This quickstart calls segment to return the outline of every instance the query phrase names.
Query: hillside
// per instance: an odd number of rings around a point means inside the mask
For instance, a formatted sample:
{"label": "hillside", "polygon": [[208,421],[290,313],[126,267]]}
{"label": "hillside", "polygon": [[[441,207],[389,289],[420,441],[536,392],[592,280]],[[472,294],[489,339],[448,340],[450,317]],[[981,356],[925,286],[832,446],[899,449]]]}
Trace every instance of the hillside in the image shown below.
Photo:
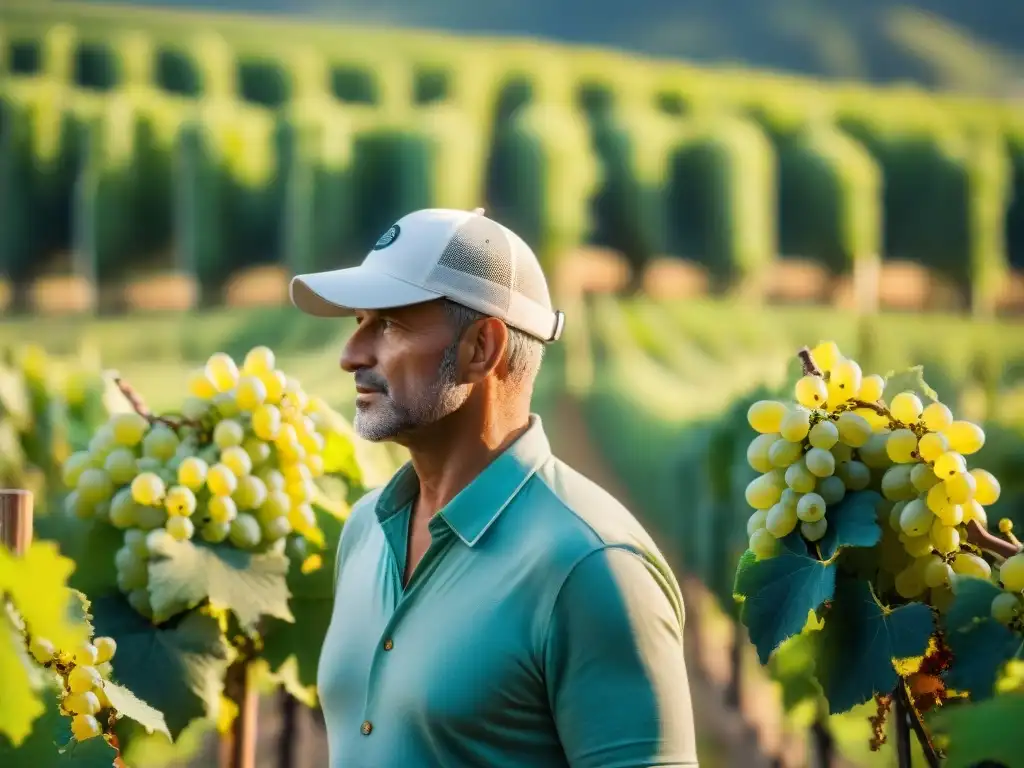
{"label": "hillside", "polygon": [[607,45],[652,55],[682,58],[704,63],[752,66],[828,77],[886,83],[909,81],[936,88],[1017,98],[1024,94],[1024,5],[996,0],[863,0],[857,4],[834,0],[634,0],[627,4],[612,0],[561,0],[557,4],[539,0],[506,3],[499,0],[350,0],[338,4],[319,0],[130,0],[130,4],[279,14],[408,28],[434,28],[460,32],[535,36],[559,41]]}

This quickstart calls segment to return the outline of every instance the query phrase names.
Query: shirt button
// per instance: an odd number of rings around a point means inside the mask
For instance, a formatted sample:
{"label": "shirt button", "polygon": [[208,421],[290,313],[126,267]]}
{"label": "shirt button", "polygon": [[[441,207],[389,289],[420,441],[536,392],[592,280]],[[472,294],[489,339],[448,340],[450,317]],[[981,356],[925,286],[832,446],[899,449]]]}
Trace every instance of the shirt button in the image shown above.
{"label": "shirt button", "polygon": [[383,646],[384,651],[391,651],[394,645],[392,639],[389,638],[384,641]]}
{"label": "shirt button", "polygon": [[361,730],[362,734],[367,735],[371,733],[372,729],[372,725],[369,720],[362,722]]}

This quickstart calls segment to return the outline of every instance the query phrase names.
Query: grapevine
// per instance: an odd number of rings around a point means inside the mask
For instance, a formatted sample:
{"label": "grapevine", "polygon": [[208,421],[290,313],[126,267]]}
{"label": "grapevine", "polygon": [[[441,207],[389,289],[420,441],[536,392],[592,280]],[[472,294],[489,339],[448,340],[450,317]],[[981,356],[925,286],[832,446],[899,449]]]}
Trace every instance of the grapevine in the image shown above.
{"label": "grapevine", "polygon": [[752,403],[746,417],[756,434],[747,449],[747,461],[758,474],[747,486],[744,498],[753,510],[747,522],[748,549],[739,562],[735,591],[744,621],[764,665],[786,639],[804,632],[809,612],[823,623],[815,675],[834,715],[875,698],[878,710],[871,719],[873,751],[886,742],[885,723],[890,707],[911,727],[932,766],[944,757],[948,739],[937,739],[927,719],[938,712],[972,705],[995,694],[1007,664],[1021,652],[1024,629],[1024,557],[1009,520],[999,521],[1000,537],[989,531],[987,508],[998,501],[1002,489],[994,474],[968,463],[985,445],[985,431],[977,424],[958,419],[925,383],[918,368],[906,375],[866,374],[831,341],[799,352],[803,373],[794,386],[795,402],[765,399]]}

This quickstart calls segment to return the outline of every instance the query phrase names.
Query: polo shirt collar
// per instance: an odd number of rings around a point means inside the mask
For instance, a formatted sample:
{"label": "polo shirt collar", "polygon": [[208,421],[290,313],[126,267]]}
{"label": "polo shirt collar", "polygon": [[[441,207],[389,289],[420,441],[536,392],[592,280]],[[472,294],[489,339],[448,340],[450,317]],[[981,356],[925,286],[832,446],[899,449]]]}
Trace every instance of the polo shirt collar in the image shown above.
{"label": "polo shirt collar", "polygon": [[[551,449],[538,414],[531,414],[528,428],[520,437],[500,454],[446,505],[437,514],[437,520],[444,523],[468,546],[473,547],[533,475],[551,457]],[[383,522],[403,509],[414,499],[418,490],[418,479],[410,461],[402,466],[381,493],[376,506],[378,521]]]}

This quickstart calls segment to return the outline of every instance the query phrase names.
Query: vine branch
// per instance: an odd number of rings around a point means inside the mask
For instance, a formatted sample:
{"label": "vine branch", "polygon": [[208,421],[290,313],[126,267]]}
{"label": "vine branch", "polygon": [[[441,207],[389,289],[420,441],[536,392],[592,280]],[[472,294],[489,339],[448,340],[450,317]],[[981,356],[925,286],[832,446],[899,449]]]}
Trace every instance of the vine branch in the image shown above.
{"label": "vine branch", "polygon": [[975,520],[971,520],[967,525],[968,541],[983,550],[1008,558],[1019,553],[1021,548],[997,536],[985,529]]}
{"label": "vine branch", "polygon": [[197,422],[184,418],[179,421],[165,417],[155,415],[148,407],[139,392],[119,375],[113,375],[113,381],[118,389],[136,413],[145,418],[152,424],[161,423],[175,430],[183,425],[198,426]]}
{"label": "vine branch", "polygon": [[823,371],[819,368],[814,360],[810,349],[805,346],[799,350],[797,354],[802,363],[804,375],[824,376]]}
{"label": "vine branch", "polygon": [[895,694],[897,706],[896,710],[899,718],[905,717],[918,740],[927,763],[932,768],[940,768],[939,756],[908,693],[906,684],[902,676],[896,686]]}

